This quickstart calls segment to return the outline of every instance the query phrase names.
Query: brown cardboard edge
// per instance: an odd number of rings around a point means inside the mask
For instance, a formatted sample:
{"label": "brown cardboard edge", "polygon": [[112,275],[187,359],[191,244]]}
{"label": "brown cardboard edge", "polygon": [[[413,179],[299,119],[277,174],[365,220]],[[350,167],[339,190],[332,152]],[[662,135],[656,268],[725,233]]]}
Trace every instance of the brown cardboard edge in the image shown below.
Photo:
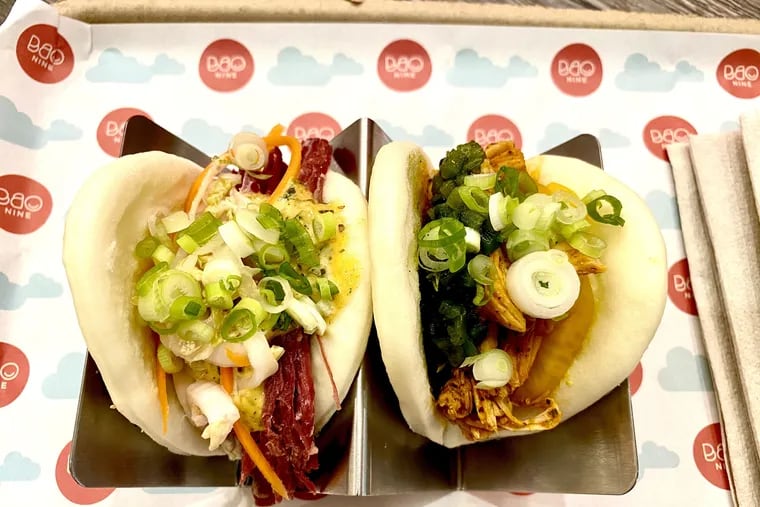
{"label": "brown cardboard edge", "polygon": [[339,0],[295,0],[274,3],[269,0],[227,0],[220,2],[213,0],[157,0],[147,3],[142,0],[61,0],[53,4],[62,15],[92,24],[119,23],[198,22],[252,22],[256,21],[279,22],[376,22],[498,25],[612,29],[653,30],[747,34],[760,34],[760,19],[744,19],[711,18],[671,14],[637,13],[617,11],[596,11],[577,9],[559,9],[534,6],[520,6],[486,3],[468,3],[459,1],[439,2],[435,5],[430,1],[366,0],[360,4]]}

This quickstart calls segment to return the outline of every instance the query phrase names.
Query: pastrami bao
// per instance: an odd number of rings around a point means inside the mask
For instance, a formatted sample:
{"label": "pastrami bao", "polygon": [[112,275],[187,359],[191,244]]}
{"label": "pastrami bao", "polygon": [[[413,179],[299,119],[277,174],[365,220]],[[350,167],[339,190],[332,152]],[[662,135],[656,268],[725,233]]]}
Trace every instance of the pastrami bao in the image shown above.
{"label": "pastrami bao", "polygon": [[484,149],[474,141],[449,150],[436,171],[419,146],[397,141],[380,149],[372,170],[369,193],[369,216],[373,311],[383,360],[405,420],[412,430],[446,447],[552,429],[603,397],[630,374],[655,334],[664,310],[667,284],[664,241],[647,205],[628,187],[596,167],[571,157],[539,156],[526,160],[512,142],[493,143]]}
{"label": "pastrami bao", "polygon": [[[64,239],[64,261],[80,327],[116,409],[161,445],[178,454],[206,456],[227,454],[231,459],[242,459],[243,480],[253,474],[256,498],[289,498],[297,491],[316,491],[307,474],[319,467],[315,435],[340,407],[363,357],[371,324],[366,201],[357,185],[330,169],[333,149],[322,138],[299,141],[283,134],[281,125],[264,137],[244,132],[234,137],[227,152],[215,157],[205,169],[185,159],[159,151],[124,156],[93,173],[78,192],[67,215]],[[290,150],[289,163],[284,164],[280,145]]]}

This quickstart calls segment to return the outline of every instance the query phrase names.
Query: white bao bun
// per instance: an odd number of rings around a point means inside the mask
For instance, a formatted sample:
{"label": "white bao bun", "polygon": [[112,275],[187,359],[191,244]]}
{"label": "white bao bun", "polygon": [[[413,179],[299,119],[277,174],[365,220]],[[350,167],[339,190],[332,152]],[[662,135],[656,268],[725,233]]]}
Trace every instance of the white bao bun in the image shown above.
{"label": "white bao bun", "polygon": [[[156,211],[180,209],[190,187],[202,169],[193,162],[164,152],[152,151],[122,157],[96,170],[76,194],[66,217],[63,245],[63,259],[78,321],[89,352],[94,360],[116,409],[155,441],[177,454],[205,456],[225,453],[222,449],[209,451],[207,442],[185,417],[172,386],[168,382],[170,415],[167,434],[163,434],[154,372],[155,364],[151,332],[140,322],[136,309],[130,302],[135,284],[145,266],[140,266],[133,253],[136,243],[145,237],[148,220]],[[345,397],[364,354],[371,323],[371,299],[367,237],[367,206],[360,189],[348,179],[330,171],[325,179],[324,198],[345,203],[346,232],[349,236],[346,246],[347,253],[361,260],[359,281],[342,312],[335,317],[322,340],[341,400]],[[331,384],[317,344],[314,339],[311,344],[313,374],[315,385],[315,421],[318,428],[325,424],[335,411]]]}
{"label": "white bao bun", "polygon": [[[664,312],[667,289],[667,272],[665,246],[659,227],[645,202],[627,186],[595,166],[573,158],[554,156],[538,156],[528,160],[528,169],[532,177],[544,185],[555,181],[582,196],[592,190],[601,189],[618,198],[623,206],[622,215],[626,222],[624,228],[594,224],[591,232],[605,240],[608,246],[601,259],[607,267],[606,273],[592,277],[597,314],[588,334],[586,344],[557,390],[553,394],[560,407],[563,422],[593,404],[626,379],[639,361],[654,335]],[[419,206],[428,180],[435,170],[421,148],[409,142],[393,142],[380,149],[373,166],[369,192],[370,251],[372,256],[372,293],[374,317],[384,364],[404,417],[411,430],[447,447],[455,447],[472,443],[464,437],[459,427],[439,416],[428,379],[422,337],[416,235],[420,228]],[[495,438],[524,435],[528,432],[503,430],[490,437]]]}

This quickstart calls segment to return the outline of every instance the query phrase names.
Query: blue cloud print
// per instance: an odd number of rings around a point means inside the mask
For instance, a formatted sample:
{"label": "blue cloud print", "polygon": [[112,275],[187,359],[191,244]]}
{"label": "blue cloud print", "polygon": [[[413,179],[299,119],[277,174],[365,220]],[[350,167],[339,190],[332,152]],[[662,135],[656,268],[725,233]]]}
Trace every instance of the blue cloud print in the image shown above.
{"label": "blue cloud print", "polygon": [[[545,130],[544,135],[537,143],[537,148],[539,152],[543,152],[561,144],[583,133],[576,130],[561,122],[555,122],[548,125]],[[630,146],[631,143],[629,138],[619,133],[607,128],[603,128],[598,131],[597,137],[600,143],[603,148],[622,148]]]}
{"label": "blue cloud print", "polygon": [[383,130],[392,140],[403,141],[409,141],[419,145],[431,147],[436,146],[449,147],[454,144],[454,140],[452,136],[444,131],[432,125],[426,125],[422,130],[422,134],[413,134],[409,132],[402,127],[388,123],[382,120],[377,120]]}
{"label": "blue cloud print", "polygon": [[658,372],[658,380],[662,388],[667,391],[713,391],[712,377],[707,360],[703,355],[695,355],[684,347],[675,347],[668,352],[666,358],[666,366]]}
{"label": "blue cloud print", "polygon": [[680,459],[677,453],[668,449],[667,447],[659,445],[651,441],[645,441],[642,445],[641,451],[639,453],[639,478],[642,477],[646,469],[658,469],[677,468],[680,463]]}
{"label": "blue cloud print", "polygon": [[34,124],[28,115],[19,111],[11,100],[4,96],[0,96],[0,138],[14,144],[33,149],[39,149],[45,146],[49,141],[60,141],[75,140],[82,137],[82,130],[75,126],[62,120],[54,120],[47,129]]}
{"label": "blue cloud print", "polygon": [[660,190],[650,192],[647,196],[645,200],[661,229],[680,229],[680,219],[676,199],[672,196]]}
{"label": "blue cloud print", "polygon": [[143,492],[150,494],[207,494],[216,490],[218,488],[210,487],[153,487],[149,488],[143,488]]}
{"label": "blue cloud print", "polygon": [[33,274],[26,285],[13,284],[4,273],[0,272],[0,310],[15,310],[21,307],[25,303],[27,299],[36,298],[54,298],[62,295],[62,286],[57,282],[41,274],[37,273]]}
{"label": "blue cloud print", "polygon": [[[225,151],[235,133],[230,133],[218,126],[212,125],[207,122],[204,119],[194,118],[186,121],[183,126],[180,136],[182,139],[209,155],[218,154]],[[260,135],[264,135],[263,131],[251,125],[243,125],[239,131],[250,132]]]}
{"label": "blue cloud print", "polygon": [[538,142],[537,146],[538,152],[544,152],[575,137],[582,132],[573,129],[563,123],[556,122],[548,125],[545,130],[544,135]]}
{"label": "blue cloud print", "polygon": [[66,355],[59,361],[56,372],[50,375],[44,379],[42,387],[43,394],[46,398],[55,399],[74,399],[78,397],[81,382],[81,378],[85,360],[84,354],[78,352],[74,352]]}
{"label": "blue cloud print", "polygon": [[704,80],[704,73],[686,61],[681,61],[677,63],[673,71],[664,70],[658,63],[651,61],[644,55],[640,53],[630,54],[625,62],[623,71],[617,75],[615,82],[618,88],[628,91],[659,92],[671,91],[679,81],[688,82],[700,82]]}
{"label": "blue cloud print", "polygon": [[722,133],[738,131],[740,130],[740,125],[738,122],[734,121],[726,121],[721,124],[719,131]]}
{"label": "blue cloud print", "polygon": [[498,65],[488,58],[482,57],[473,49],[462,49],[456,53],[453,67],[447,72],[447,81],[454,86],[467,87],[501,87],[511,78],[535,77],[538,73],[537,68],[519,56],[515,55],[511,57],[507,65],[503,66]]}
{"label": "blue cloud print", "polygon": [[630,146],[630,139],[623,135],[610,129],[602,128],[597,135],[600,143],[603,148],[622,148]]}
{"label": "blue cloud print", "polygon": [[298,49],[294,47],[286,47],[279,52],[276,65],[270,69],[268,75],[269,79],[273,84],[285,86],[301,85],[306,86],[319,86],[327,84],[335,76],[350,76],[362,74],[364,70],[362,65],[356,61],[341,53],[334,54],[331,64],[327,65],[319,63],[314,57],[304,54]]}
{"label": "blue cloud print", "polygon": [[107,48],[100,55],[97,64],[86,72],[86,78],[91,82],[145,83],[149,81],[155,76],[164,75],[178,75],[184,73],[184,65],[164,54],[157,55],[149,66],[139,62],[136,58],[125,55],[115,48]]}
{"label": "blue cloud print", "polygon": [[13,481],[32,481],[36,479],[40,476],[40,465],[34,462],[20,453],[14,451],[6,455],[0,467],[0,482]]}

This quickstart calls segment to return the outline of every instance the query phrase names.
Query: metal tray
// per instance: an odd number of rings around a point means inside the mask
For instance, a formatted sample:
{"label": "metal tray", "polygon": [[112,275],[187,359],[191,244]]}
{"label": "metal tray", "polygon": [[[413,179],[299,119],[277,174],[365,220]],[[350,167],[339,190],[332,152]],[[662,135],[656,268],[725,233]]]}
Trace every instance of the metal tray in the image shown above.
{"label": "metal tray", "polygon": [[[373,328],[365,358],[342,407],[317,437],[321,468],[312,478],[324,494],[362,496],[460,490],[606,494],[625,494],[635,485],[638,465],[628,380],[595,404],[551,431],[479,444],[449,450],[411,432],[403,419],[380,358],[376,335]],[[238,481],[238,464],[224,457],[206,458],[175,455],[156,443],[111,407],[111,400],[89,353],[86,359],[69,464],[73,478],[85,487],[234,486]],[[339,168],[366,193],[371,169],[378,150],[391,140],[372,119],[363,118],[350,125],[331,141]],[[209,157],[143,116],[135,116],[126,123],[121,155],[160,149],[189,159],[204,167]],[[597,139],[584,133],[546,152],[579,158],[602,168],[601,151]]]}

